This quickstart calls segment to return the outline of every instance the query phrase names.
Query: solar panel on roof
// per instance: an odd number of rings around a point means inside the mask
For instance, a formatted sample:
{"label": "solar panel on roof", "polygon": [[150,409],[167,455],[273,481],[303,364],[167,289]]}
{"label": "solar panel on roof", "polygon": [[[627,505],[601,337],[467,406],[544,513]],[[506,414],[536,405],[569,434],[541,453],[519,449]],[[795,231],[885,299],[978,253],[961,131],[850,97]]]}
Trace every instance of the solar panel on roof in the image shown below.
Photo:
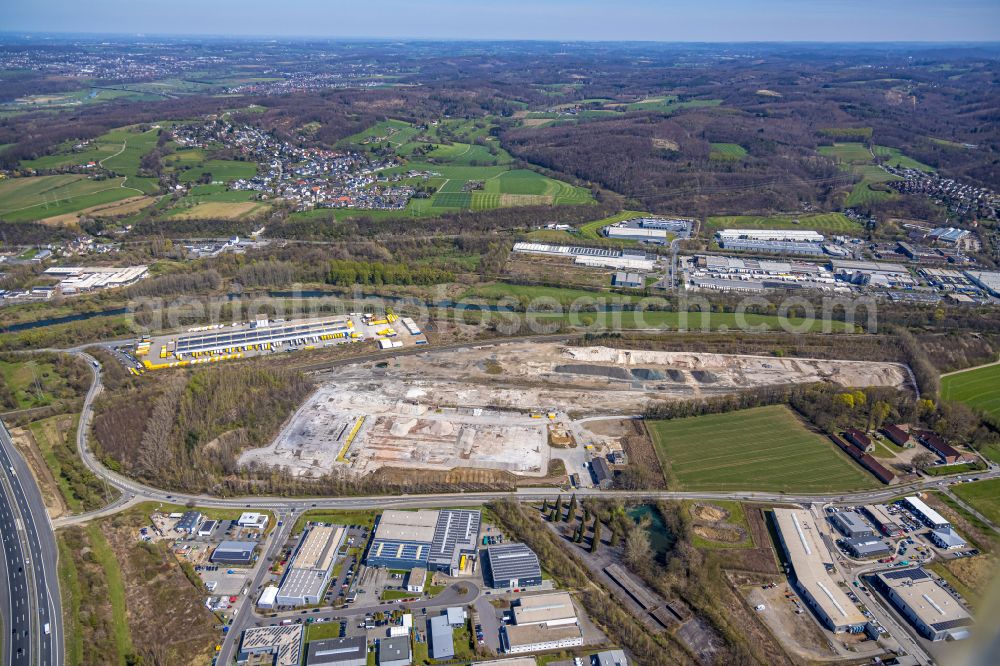
{"label": "solar panel on roof", "polygon": [[922,569],[912,569],[908,570],[898,570],[882,572],[881,574],[884,578],[893,580],[902,579],[920,580],[931,577]]}

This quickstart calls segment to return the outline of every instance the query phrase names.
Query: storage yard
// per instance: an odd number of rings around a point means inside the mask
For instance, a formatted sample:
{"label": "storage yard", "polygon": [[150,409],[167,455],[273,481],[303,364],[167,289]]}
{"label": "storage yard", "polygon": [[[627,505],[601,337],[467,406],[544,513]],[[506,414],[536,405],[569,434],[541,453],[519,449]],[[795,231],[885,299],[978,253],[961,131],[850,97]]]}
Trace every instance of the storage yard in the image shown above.
{"label": "storage yard", "polygon": [[672,352],[618,350],[602,347],[572,347],[554,343],[514,343],[399,357],[387,362],[370,362],[344,366],[320,374],[320,389],[300,408],[271,445],[244,452],[239,462],[283,466],[299,476],[318,476],[337,469],[363,475],[385,466],[440,470],[462,467],[501,470],[527,476],[545,476],[551,457],[564,457],[549,445],[549,428],[598,409],[607,414],[640,414],[651,401],[720,394],[751,387],[792,382],[832,381],[846,386],[905,385],[906,371],[896,364]]}
{"label": "storage yard", "polygon": [[270,320],[262,316],[249,323],[220,324],[192,328],[184,333],[139,340],[134,347],[134,355],[142,359],[142,366],[147,370],[152,370],[240,358],[283,351],[307,350],[357,341],[375,339],[383,349],[401,347],[405,344],[426,344],[426,339],[415,323],[408,318],[400,319],[393,314],[379,315],[353,313],[347,315],[305,320]]}

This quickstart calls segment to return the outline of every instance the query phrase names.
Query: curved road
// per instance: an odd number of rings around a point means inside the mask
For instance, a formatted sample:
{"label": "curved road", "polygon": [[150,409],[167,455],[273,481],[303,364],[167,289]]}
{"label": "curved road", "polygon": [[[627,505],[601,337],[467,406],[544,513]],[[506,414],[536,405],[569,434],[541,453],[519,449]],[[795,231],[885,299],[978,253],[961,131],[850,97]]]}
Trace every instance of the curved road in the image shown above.
{"label": "curved road", "polygon": [[[77,433],[77,448],[82,461],[96,475],[121,492],[121,498],[101,509],[49,522],[36,485],[32,483],[28,494],[35,498],[24,500],[24,490],[20,490],[18,505],[32,517],[27,541],[33,557],[42,567],[42,576],[33,583],[37,586],[37,604],[44,607],[53,628],[49,641],[37,635],[39,653],[50,657],[44,663],[61,664],[62,631],[56,570],[56,548],[52,528],[81,523],[118,512],[135,503],[148,500],[176,503],[193,503],[203,507],[261,509],[271,510],[280,516],[288,516],[311,508],[335,509],[426,507],[477,504],[503,499],[534,501],[552,497],[563,491],[553,488],[527,488],[512,492],[448,493],[428,495],[319,497],[311,498],[267,497],[244,497],[226,498],[161,490],[126,477],[105,467],[92,452],[87,437],[93,413],[93,403],[102,391],[100,363],[81,349],[58,350],[75,354],[87,361],[94,378],[84,401]],[[749,491],[715,492],[641,491],[604,491],[592,489],[576,489],[576,495],[637,500],[673,499],[723,499],[792,504],[867,503],[886,501],[901,494],[947,485],[953,481],[924,480],[908,484],[869,491],[818,495],[757,492]],[[219,661],[226,664],[234,648],[237,629],[248,625],[252,617],[251,603],[245,603],[238,611]],[[982,478],[1000,477],[1000,469],[992,468],[976,475]],[[16,454],[15,466],[30,478],[30,469]],[[267,567],[262,567],[250,589],[258,587]],[[270,551],[283,541],[275,536]],[[292,520],[284,520],[285,531],[291,528]],[[425,350],[420,353],[434,353],[445,349]],[[358,362],[356,358],[339,362]],[[0,513],[0,527],[5,515]],[[3,533],[7,545],[7,530]]]}

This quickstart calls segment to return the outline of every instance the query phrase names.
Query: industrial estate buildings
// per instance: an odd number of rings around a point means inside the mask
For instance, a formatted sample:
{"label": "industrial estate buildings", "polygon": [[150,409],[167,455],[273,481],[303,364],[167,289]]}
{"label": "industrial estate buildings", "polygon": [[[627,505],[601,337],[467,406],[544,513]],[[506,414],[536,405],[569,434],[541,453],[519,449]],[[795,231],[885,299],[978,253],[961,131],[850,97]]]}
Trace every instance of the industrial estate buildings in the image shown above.
{"label": "industrial estate buildings", "polygon": [[604,248],[565,246],[550,245],[541,243],[519,242],[512,247],[515,252],[572,258],[576,264],[620,270],[647,271],[652,271],[656,263],[656,258],[643,252],[627,251]]}
{"label": "industrial estate buildings", "polygon": [[797,585],[803,598],[807,601],[823,624],[829,629],[837,633],[841,632],[860,633],[867,623],[867,619],[832,578],[827,569],[827,565],[833,566],[818,530],[809,511],[795,509],[774,509],[774,517],[781,543],[789,562]]}
{"label": "industrial estate buildings", "polygon": [[537,555],[524,544],[514,543],[508,543],[489,547],[483,550],[481,558],[484,578],[492,588],[509,589],[540,585],[542,581],[541,569]]}
{"label": "industrial estate buildings", "polygon": [[61,278],[57,286],[61,294],[68,295],[97,290],[121,287],[132,284],[148,276],[148,267],[144,265],[123,268],[105,267],[60,266],[47,268],[42,274]]}
{"label": "industrial estate buildings", "polygon": [[875,586],[924,637],[934,641],[966,638],[973,623],[972,617],[956,599],[922,568],[882,571],[874,573]]}
{"label": "industrial estate buildings", "polygon": [[376,527],[365,561],[367,565],[410,570],[416,568],[445,572],[454,575],[464,567],[466,558],[475,554],[481,518],[479,510],[424,510],[413,512],[389,510],[383,512]]}
{"label": "industrial estate buildings", "polygon": [[319,603],[329,579],[341,544],[345,535],[345,528],[339,526],[315,525],[307,530],[301,539],[293,559],[284,576],[274,602],[280,606],[299,606]]}
{"label": "industrial estate buildings", "polygon": [[570,647],[582,645],[583,637],[571,596],[565,592],[520,597],[510,608],[514,623],[504,625],[501,630],[501,643],[505,652],[512,654]]}
{"label": "industrial estate buildings", "polygon": [[292,625],[255,627],[246,629],[243,634],[237,659],[239,663],[245,663],[252,658],[264,655],[273,655],[273,666],[297,666],[301,663],[304,626],[300,624],[290,624]]}

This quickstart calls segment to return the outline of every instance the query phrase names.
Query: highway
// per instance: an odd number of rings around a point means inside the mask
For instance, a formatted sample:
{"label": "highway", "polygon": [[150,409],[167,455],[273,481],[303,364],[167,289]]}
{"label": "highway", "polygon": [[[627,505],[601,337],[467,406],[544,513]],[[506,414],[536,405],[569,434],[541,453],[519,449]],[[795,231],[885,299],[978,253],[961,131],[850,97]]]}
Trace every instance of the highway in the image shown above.
{"label": "highway", "polygon": [[0,534],[3,540],[3,556],[7,591],[6,599],[0,599],[4,630],[3,663],[13,666],[60,666],[63,662],[63,640],[61,606],[57,572],[58,551],[52,527],[39,490],[28,466],[15,448],[6,427],[0,424],[0,463],[3,469],[0,479],[2,490],[0,504]]}
{"label": "highway", "polygon": [[[430,495],[316,497],[300,498],[255,496],[227,498],[162,490],[131,479],[106,468],[96,457],[90,447],[88,437],[94,402],[102,390],[100,364],[81,349],[63,350],[78,355],[87,362],[94,378],[84,401],[77,434],[77,449],[84,464],[96,475],[121,492],[121,497],[104,508],[83,514],[61,518],[54,522],[56,527],[77,524],[116,513],[140,501],[153,501],[221,508],[259,509],[274,511],[284,524],[273,537],[266,554],[260,558],[247,598],[242,599],[229,634],[219,655],[219,664],[231,664],[241,631],[253,622],[252,602],[267,571],[267,559],[284,543],[296,514],[309,509],[356,509],[438,507],[489,503],[497,500],[536,501],[553,497],[562,491],[555,488],[524,488],[514,492],[449,493]],[[6,604],[7,612],[15,614],[21,603],[35,605],[52,623],[52,634],[47,640],[41,635],[38,623],[34,623],[13,647],[33,648],[25,641],[36,640],[35,652],[47,659],[37,663],[61,665],[62,636],[58,595],[48,595],[47,590],[57,590],[55,539],[37,488],[33,480],[26,494],[17,477],[32,478],[25,462],[14,452],[12,461],[18,473],[9,476],[6,459],[13,447],[4,429],[4,468],[8,478],[4,485],[7,514],[0,510],[0,525],[3,529],[8,578],[12,596],[27,591],[26,599]],[[628,500],[684,499],[729,500],[808,505],[878,503],[908,493],[935,488],[945,489],[952,481],[928,480],[860,492],[821,494],[801,494],[743,491],[715,492],[649,491],[607,491],[583,488],[575,490],[577,495]],[[33,584],[32,577],[16,572],[24,560],[18,549],[22,542],[28,545],[24,552],[28,560],[39,563],[42,575]],[[9,525],[18,515],[26,515],[25,530],[16,532],[20,542],[8,541]],[[993,467],[975,475],[980,478],[1000,478],[1000,469]]]}

